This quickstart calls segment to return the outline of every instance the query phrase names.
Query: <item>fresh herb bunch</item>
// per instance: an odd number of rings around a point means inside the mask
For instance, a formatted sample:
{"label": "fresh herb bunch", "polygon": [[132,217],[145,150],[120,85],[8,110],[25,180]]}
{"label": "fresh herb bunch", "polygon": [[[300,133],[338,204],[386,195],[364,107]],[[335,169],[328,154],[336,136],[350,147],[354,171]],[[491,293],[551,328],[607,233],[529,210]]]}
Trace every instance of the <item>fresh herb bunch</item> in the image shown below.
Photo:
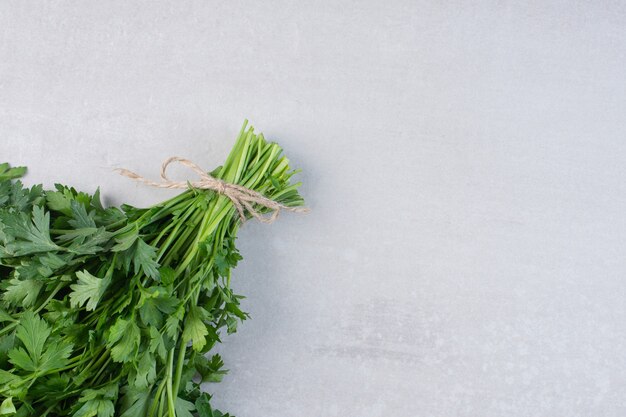
{"label": "fresh herb bunch", "polygon": [[[248,315],[239,308],[240,297],[231,290],[231,271],[242,258],[234,245],[241,218],[229,199],[210,190],[190,188],[177,196],[147,209],[128,206],[104,208],[98,190],[93,196],[59,184],[54,190],[46,190],[40,185],[27,188],[17,179],[25,173],[25,168],[12,168],[3,163],[0,167],[0,296],[0,416],[147,417],[210,417],[229,416],[211,408],[210,395],[199,390],[202,382],[219,382],[226,372],[219,354],[207,355],[219,340],[221,330],[231,334]],[[267,141],[244,124],[238,138],[224,165],[209,174],[228,183],[240,184],[288,207],[304,205],[297,191],[300,183],[291,183],[293,171],[278,144]]]}

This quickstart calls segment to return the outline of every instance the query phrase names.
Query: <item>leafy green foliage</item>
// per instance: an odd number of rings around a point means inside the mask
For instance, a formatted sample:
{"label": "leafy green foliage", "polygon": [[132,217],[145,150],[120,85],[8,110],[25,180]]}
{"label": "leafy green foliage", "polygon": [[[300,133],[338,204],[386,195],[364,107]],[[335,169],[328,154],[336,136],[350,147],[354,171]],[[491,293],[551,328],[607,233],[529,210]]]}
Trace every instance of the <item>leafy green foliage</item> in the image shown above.
{"label": "leafy green foliage", "polygon": [[206,342],[205,338],[208,334],[207,326],[203,322],[200,308],[192,306],[187,315],[182,336],[185,342],[191,341],[194,350],[201,351]]}
{"label": "leafy green foliage", "polygon": [[13,276],[10,280],[2,296],[3,300],[9,305],[18,306],[22,306],[26,308],[33,306],[36,301],[43,284],[42,282],[31,279],[20,280],[19,278]]}
{"label": "leafy green foliage", "polygon": [[76,274],[78,278],[78,283],[71,285],[70,302],[72,307],[82,306],[86,304],[86,310],[94,310],[105,292],[110,283],[110,277],[100,278],[93,276],[86,270],[84,271],[78,271]]}
{"label": "leafy green foliage", "polygon": [[[242,258],[234,244],[241,221],[231,202],[209,190],[190,189],[150,208],[137,208],[127,205],[105,208],[101,202],[99,189],[92,195],[58,183],[52,191],[38,185],[27,188],[17,179],[25,173],[25,168],[0,165],[0,417],[60,416],[69,417],[231,417],[211,407],[211,396],[201,391],[201,382],[220,382],[226,373],[221,356],[210,353],[224,333],[232,333],[248,316],[240,307],[242,297],[231,291],[231,272]],[[289,184],[293,173],[279,146],[266,140],[245,125],[225,163],[210,173],[214,177],[249,188],[288,206],[303,205],[295,184]],[[255,207],[263,214],[268,209]]]}
{"label": "leafy green foliage", "polygon": [[122,396],[120,408],[121,410],[121,417],[145,417],[146,415],[149,403],[151,391],[149,390],[143,390],[132,388],[129,386],[124,386],[121,391],[126,393]]}
{"label": "leafy green foliage", "polygon": [[30,216],[25,213],[0,213],[0,221],[3,225],[2,232],[4,236],[4,251],[7,257],[10,256],[16,257],[60,249],[51,239],[49,230],[50,214],[44,211],[44,209],[38,206],[34,206]]}
{"label": "leafy green foliage", "polygon": [[12,169],[8,163],[2,163],[0,166],[0,181],[5,181],[22,177],[26,173],[27,167],[13,167]]}
{"label": "leafy green foliage", "polygon": [[161,327],[163,322],[163,317],[172,313],[176,310],[180,302],[177,298],[170,293],[166,288],[158,286],[154,286],[142,291],[140,300],[138,304],[141,320],[147,325],[151,325],[157,327]]}
{"label": "leafy green foliage", "polygon": [[198,417],[234,417],[227,413],[223,414],[221,411],[213,409],[210,404],[211,396],[206,393],[202,393],[198,398],[195,403],[196,408],[198,412]]}
{"label": "leafy green foliage", "polygon": [[137,239],[133,246],[133,262],[135,275],[141,270],[148,276],[156,280],[159,279],[159,265],[156,260],[156,248],[147,244],[141,239]]}
{"label": "leafy green foliage", "polygon": [[115,402],[118,396],[118,385],[113,383],[98,389],[88,389],[84,390],[79,400],[81,406],[73,415],[73,417],[113,417],[115,414]]}
{"label": "leafy green foliage", "polygon": [[179,397],[176,399],[175,408],[177,417],[194,417],[192,413],[195,409],[195,405],[191,402]]}
{"label": "leafy green foliage", "polygon": [[151,384],[155,381],[157,375],[156,372],[156,365],[154,357],[148,352],[144,352],[139,360],[136,372],[136,376],[134,382],[134,387],[141,389],[145,389]]}
{"label": "leafy green foliage", "polygon": [[120,317],[110,329],[107,339],[107,347],[110,348],[111,356],[115,362],[128,362],[132,360],[139,346],[140,340],[140,332],[139,328],[133,319],[125,319]]}
{"label": "leafy green foliage", "polygon": [[15,348],[8,352],[10,362],[18,368],[36,375],[45,374],[67,365],[72,349],[72,345],[57,338],[50,338],[51,330],[50,326],[42,319],[31,312],[25,312],[22,316],[16,331],[17,338],[22,342],[23,346]]}
{"label": "leafy green foliage", "polygon": [[10,415],[15,413],[16,411],[15,407],[12,401],[12,397],[7,397],[0,405],[0,415]]}

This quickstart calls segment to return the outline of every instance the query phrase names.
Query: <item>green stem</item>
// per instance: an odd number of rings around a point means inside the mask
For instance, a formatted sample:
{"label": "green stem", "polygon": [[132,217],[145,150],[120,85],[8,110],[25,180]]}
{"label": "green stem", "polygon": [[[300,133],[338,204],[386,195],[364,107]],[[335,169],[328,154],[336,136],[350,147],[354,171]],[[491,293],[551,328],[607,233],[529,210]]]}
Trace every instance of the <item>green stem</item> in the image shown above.
{"label": "green stem", "polygon": [[187,345],[182,336],[181,339],[176,366],[176,373],[174,379],[173,386],[174,394],[178,396],[178,392],[182,376],[182,372],[184,367],[184,361],[186,353]]}
{"label": "green stem", "polygon": [[169,417],[176,417],[175,408],[175,404],[174,395],[172,387],[173,357],[174,359],[174,349],[171,349],[168,355],[168,367],[167,382],[166,389],[167,387],[168,409]]}
{"label": "green stem", "polygon": [[0,335],[2,335],[15,327],[20,323],[16,321],[5,326],[1,329],[0,330]]}
{"label": "green stem", "polygon": [[[173,385],[175,395],[178,395],[182,373],[184,365],[184,362],[187,346],[186,340],[180,335],[180,343],[178,351],[178,356],[176,366],[176,372]],[[186,283],[182,293],[189,291],[188,285]]]}
{"label": "green stem", "polygon": [[57,404],[53,404],[45,410],[41,417],[44,417],[48,415],[54,408]]}
{"label": "green stem", "polygon": [[[103,355],[103,359],[105,357],[107,358],[105,362],[100,368],[98,372],[93,379],[96,383],[99,383],[101,375],[103,375],[103,373],[107,368],[112,359],[109,355]],[[100,366],[100,364],[97,365]]]}
{"label": "green stem", "polygon": [[60,290],[65,284],[64,282],[59,282],[52,292],[40,306],[37,310],[34,311],[35,314],[39,313],[54,297]]}
{"label": "green stem", "polygon": [[167,380],[167,378],[164,378],[159,385],[158,389],[157,390],[148,414],[148,417],[153,417],[155,411],[157,411],[157,406],[161,403],[160,399],[162,395],[162,393],[165,388]]}

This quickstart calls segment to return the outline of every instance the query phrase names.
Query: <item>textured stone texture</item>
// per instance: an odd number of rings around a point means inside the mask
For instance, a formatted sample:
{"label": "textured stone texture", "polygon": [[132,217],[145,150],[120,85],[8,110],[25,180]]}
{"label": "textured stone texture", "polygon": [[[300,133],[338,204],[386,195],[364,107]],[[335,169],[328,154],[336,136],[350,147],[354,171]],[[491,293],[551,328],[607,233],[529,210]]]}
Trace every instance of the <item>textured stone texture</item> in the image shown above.
{"label": "textured stone texture", "polygon": [[251,223],[242,229],[239,242],[244,258],[234,281],[253,317],[235,336],[224,338],[223,356],[231,371],[222,385],[209,387],[219,405],[241,417],[388,416],[567,417],[626,415],[626,79],[626,7],[619,1],[447,2],[406,0],[342,2],[35,1],[0,1],[0,159],[32,168],[26,182],[69,183],[89,191],[100,185],[108,203],[150,204],[169,194],[133,184],[111,172],[118,165],[157,177],[160,161],[171,155],[185,156],[210,169],[224,159],[244,117],[282,144],[295,165],[303,168],[304,193],[314,211],[308,216],[285,215],[272,227]]}

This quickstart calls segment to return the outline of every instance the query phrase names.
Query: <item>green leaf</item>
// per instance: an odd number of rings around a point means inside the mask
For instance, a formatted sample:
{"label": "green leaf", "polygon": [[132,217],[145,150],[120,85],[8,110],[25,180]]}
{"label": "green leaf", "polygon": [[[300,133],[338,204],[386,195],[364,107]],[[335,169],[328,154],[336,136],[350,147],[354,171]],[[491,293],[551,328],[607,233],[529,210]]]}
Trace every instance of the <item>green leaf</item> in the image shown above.
{"label": "green leaf", "polygon": [[12,184],[10,182],[6,181],[0,181],[0,207],[4,207],[10,199],[10,192]]}
{"label": "green leaf", "polygon": [[199,417],[213,417],[213,412],[210,403],[211,396],[206,393],[202,393],[198,398],[195,403],[198,414]]}
{"label": "green leaf", "polygon": [[3,385],[10,384],[14,382],[18,381],[22,378],[19,376],[4,370],[0,370],[0,385]]}
{"label": "green leaf", "polygon": [[30,311],[25,311],[21,317],[20,324],[17,328],[16,333],[17,338],[21,340],[28,352],[35,358],[41,357],[45,343],[51,332],[51,329],[45,321]]}
{"label": "green leaf", "polygon": [[118,318],[114,325],[110,329],[108,337],[107,347],[111,349],[111,356],[115,362],[127,362],[131,360],[139,345],[141,337],[140,336],[140,331],[134,320],[127,320],[122,318]]}
{"label": "green leaf", "polygon": [[72,345],[66,342],[58,340],[54,340],[46,345],[46,341],[48,341],[51,331],[50,327],[43,319],[28,310],[22,316],[20,322],[16,330],[16,336],[23,343],[25,350],[21,347],[12,349],[8,354],[10,362],[21,369],[34,373],[39,374],[45,373],[63,367],[67,364],[67,360],[72,350]]}
{"label": "green leaf", "polygon": [[93,213],[88,213],[85,206],[75,201],[71,201],[72,219],[68,223],[76,229],[87,228],[96,228],[96,224],[93,218]]}
{"label": "green leaf", "polygon": [[176,417],[193,417],[192,411],[196,410],[194,404],[179,397],[176,398],[175,407]]}
{"label": "green leaf", "polygon": [[197,357],[195,365],[198,372],[201,376],[203,382],[212,382],[214,383],[221,382],[223,378],[228,372],[229,370],[223,369],[224,363],[222,359],[219,354],[214,354],[209,361],[205,356],[199,356]]}
{"label": "green leaf", "polygon": [[37,256],[37,258],[43,267],[49,268],[51,272],[61,268],[67,265],[72,258],[73,254],[60,254],[52,252],[45,253],[47,254]]}
{"label": "green leaf", "polygon": [[102,205],[100,195],[100,188],[98,187],[92,197],[91,202],[91,206],[94,208],[98,211],[103,211],[105,210],[103,206]]}
{"label": "green leaf", "polygon": [[89,227],[85,227],[83,228],[79,228],[66,230],[62,230],[58,231],[59,235],[57,239],[59,242],[78,241],[78,244],[82,245],[87,238],[91,238],[92,241],[95,235],[100,235],[97,236],[100,243],[104,243],[110,238],[110,234],[106,233],[105,228]]}
{"label": "green leaf", "polygon": [[43,373],[65,367],[68,363],[68,359],[72,352],[73,347],[72,344],[65,342],[59,342],[49,345],[41,358],[40,368]]}
{"label": "green leaf", "polygon": [[[247,313],[244,313],[238,306],[238,300],[234,301],[236,302],[230,302],[225,304],[225,310],[233,314],[242,321],[247,319],[248,317]],[[238,298],[242,296],[234,296]]]}
{"label": "green leaf", "polygon": [[46,200],[48,208],[52,210],[60,212],[70,217],[72,213],[71,206],[71,198],[61,192],[57,191],[46,191]]}
{"label": "green leaf", "polygon": [[144,352],[140,360],[137,368],[136,377],[134,383],[135,386],[140,389],[144,389],[154,382],[156,378],[156,364],[154,358],[148,352]]}
{"label": "green leaf", "polygon": [[16,239],[5,243],[5,249],[8,255],[15,256],[21,256],[61,249],[51,240],[49,229],[50,214],[44,211],[43,207],[34,206],[30,217],[23,213],[18,214],[10,213],[4,213],[0,216],[0,220],[4,225],[3,233]]}
{"label": "green leaf", "polygon": [[43,377],[38,379],[36,384],[35,384],[29,388],[29,395],[35,398],[41,398],[48,407],[56,403],[58,397],[66,393],[71,384],[71,377],[66,373],[61,374],[54,374],[48,377]]}
{"label": "green leaf", "polygon": [[112,249],[112,251],[117,252],[125,251],[131,248],[135,242],[138,238],[138,232],[137,228],[131,228],[121,233],[117,233],[115,240],[117,243]]}
{"label": "green leaf", "polygon": [[141,319],[145,324],[154,326],[159,328],[162,326],[163,314],[170,314],[175,311],[179,303],[179,300],[171,295],[164,287],[154,286],[142,291],[142,295],[139,303],[138,303]]}
{"label": "green leaf", "polygon": [[149,325],[157,327],[161,327],[163,319],[163,316],[152,299],[147,299],[140,308],[139,311],[142,322],[146,325]]}
{"label": "green leaf", "polygon": [[70,303],[72,307],[80,307],[86,303],[86,308],[89,312],[95,310],[100,300],[111,282],[111,278],[107,276],[104,278],[99,278],[92,275],[88,271],[84,270],[85,271],[79,271],[75,274],[78,278],[78,283],[70,286],[73,291],[70,294]]}
{"label": "green leaf", "polygon": [[237,329],[237,321],[234,317],[230,316],[227,316],[226,319],[227,329],[227,333],[230,334],[235,333]]}
{"label": "green leaf", "polygon": [[142,271],[148,276],[155,280],[159,280],[159,265],[156,259],[157,249],[139,238],[137,228],[133,227],[114,237],[117,243],[112,249],[113,252],[122,252],[118,257],[118,261],[127,272],[132,261],[134,272],[136,274]]}
{"label": "green leaf", "polygon": [[92,399],[100,398],[109,399],[114,399],[118,397],[119,387],[117,383],[111,383],[101,388],[97,389],[87,389],[82,392],[79,402],[85,402]]}
{"label": "green leaf", "polygon": [[86,401],[73,415],[73,417],[113,417],[115,414],[115,408],[114,404],[111,400],[97,399]]}
{"label": "green leaf", "polygon": [[15,306],[20,306],[26,308],[33,306],[36,301],[42,287],[44,283],[31,279],[21,280],[17,278],[13,278],[9,281],[9,285],[2,297],[7,304]]}
{"label": "green leaf", "polygon": [[185,342],[191,341],[194,350],[199,351],[203,348],[206,343],[205,337],[208,335],[208,331],[202,319],[199,307],[191,306],[185,320],[185,324],[182,337]]}
{"label": "green leaf", "polygon": [[165,342],[162,335],[157,328],[151,326],[149,330],[150,336],[149,351],[152,353],[156,353],[161,359],[161,360],[165,361],[167,354],[167,350],[165,346]]}
{"label": "green leaf", "polygon": [[114,403],[117,399],[118,395],[118,387],[117,383],[112,383],[96,390],[90,389],[84,390],[78,403],[84,403],[73,415],[73,417],[113,417],[115,413],[115,408]]}
{"label": "green leaf", "polygon": [[238,253],[232,242],[227,242],[228,247],[223,248],[218,252],[214,254],[214,260],[217,271],[220,276],[227,277],[229,273],[230,269],[236,267],[237,263],[242,259],[241,255]]}
{"label": "green leaf", "polygon": [[7,397],[0,405],[0,415],[10,415],[16,413],[16,410],[12,401],[12,397]]}
{"label": "green leaf", "polygon": [[21,181],[17,180],[11,184],[10,190],[10,205],[15,208],[17,212],[25,212],[29,210],[32,206],[29,196],[29,192],[28,188],[24,187]]}
{"label": "green leaf", "polygon": [[21,406],[17,408],[17,412],[16,413],[13,417],[32,417],[35,412],[35,411],[31,405],[27,402],[23,402]]}
{"label": "green leaf", "polygon": [[111,237],[111,233],[106,231],[104,227],[98,228],[89,228],[75,229],[60,236],[58,241],[73,240],[67,249],[69,252],[81,255],[88,255],[97,253],[103,251],[103,247],[108,243]]}
{"label": "green leaf", "polygon": [[0,181],[4,181],[22,177],[26,172],[27,168],[23,166],[11,168],[8,163],[2,163],[0,166]]}
{"label": "green leaf", "polygon": [[98,404],[93,401],[89,401],[89,402],[83,404],[73,415],[73,417],[92,417],[97,415],[98,411]]}
{"label": "green leaf", "polygon": [[196,409],[198,413],[198,417],[235,417],[228,414],[224,414],[218,410],[213,409],[210,404],[211,397],[209,394],[202,392],[195,402]]}
{"label": "green leaf", "polygon": [[148,276],[156,280],[159,280],[159,265],[156,260],[156,255],[157,249],[149,245],[141,239],[138,239],[135,244],[135,247],[133,261],[135,275],[139,272],[140,268]]}
{"label": "green leaf", "polygon": [[172,285],[175,279],[175,270],[169,267],[165,266],[159,269],[160,276],[161,278],[161,283],[165,286],[167,286]]}
{"label": "green leaf", "polygon": [[5,322],[9,321],[11,322],[15,321],[15,319],[5,311],[1,309],[0,310],[0,322]]}
{"label": "green leaf", "polygon": [[64,301],[56,300],[52,300],[47,303],[45,307],[47,312],[43,314],[44,318],[49,322],[55,323],[55,326],[62,327],[67,327],[74,324],[76,316],[78,312],[70,307],[69,303],[66,298]]}
{"label": "green leaf", "polygon": [[147,413],[148,402],[150,398],[151,390],[137,390],[127,386],[124,389],[125,393],[121,401],[121,409],[122,413],[120,417],[145,417]]}
{"label": "green leaf", "polygon": [[33,243],[42,245],[54,249],[59,248],[51,241],[49,230],[50,214],[41,207],[37,206],[33,207],[32,220],[32,227],[30,227],[30,232],[29,236]]}
{"label": "green leaf", "polygon": [[5,369],[8,364],[8,352],[15,347],[15,331],[13,331],[0,337],[0,368]]}
{"label": "green leaf", "polygon": [[11,350],[8,354],[10,362],[17,367],[29,372],[34,373],[37,369],[37,365],[27,352],[23,348],[19,347]]}
{"label": "green leaf", "polygon": [[175,315],[171,315],[171,316],[167,318],[165,326],[165,334],[171,338],[172,340],[176,340],[177,338],[179,328],[180,318]]}
{"label": "green leaf", "polygon": [[105,225],[107,226],[115,223],[119,224],[120,223],[128,220],[120,209],[116,207],[110,207],[101,211],[97,211],[96,214],[95,219],[98,224]]}

